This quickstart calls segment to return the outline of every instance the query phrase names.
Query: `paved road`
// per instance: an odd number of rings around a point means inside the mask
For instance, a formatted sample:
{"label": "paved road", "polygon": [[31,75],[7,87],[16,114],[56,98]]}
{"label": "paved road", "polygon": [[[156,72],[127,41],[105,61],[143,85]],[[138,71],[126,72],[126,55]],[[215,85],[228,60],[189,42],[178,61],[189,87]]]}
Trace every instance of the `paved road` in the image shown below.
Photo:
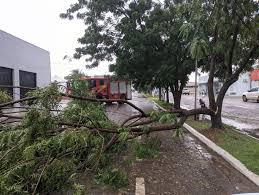
{"label": "paved road", "polygon": [[[226,96],[223,103],[223,113],[222,111],[223,119],[224,123],[234,126],[240,130],[251,131],[259,136],[259,103],[258,103],[254,101],[243,102],[241,98],[242,97],[234,97]],[[182,98],[181,106],[183,106],[189,108],[194,108],[194,95],[183,95]],[[207,97],[203,99],[206,101],[206,105],[208,105],[208,101]],[[172,97],[170,97],[170,101],[172,101]],[[199,107],[199,104],[197,100],[197,104]]]}
{"label": "paved road", "polygon": [[[259,192],[259,188],[257,187],[217,155],[211,151],[189,134],[187,133],[183,139],[172,139],[173,131],[169,131],[165,132],[161,132],[153,135],[160,138],[162,142],[160,153],[157,158],[148,160],[136,161],[128,172],[130,180],[130,184],[128,188],[120,192],[120,194],[134,194],[135,188],[135,181],[136,177],[143,177],[145,180],[146,194],[150,195],[161,194],[212,194],[219,195],[249,192]],[[126,105],[115,105],[115,104],[106,108],[111,119],[117,122],[122,122],[127,116],[135,113],[135,110]],[[152,111],[155,107],[153,103],[137,94],[136,93],[132,102],[139,106],[146,111]]]}

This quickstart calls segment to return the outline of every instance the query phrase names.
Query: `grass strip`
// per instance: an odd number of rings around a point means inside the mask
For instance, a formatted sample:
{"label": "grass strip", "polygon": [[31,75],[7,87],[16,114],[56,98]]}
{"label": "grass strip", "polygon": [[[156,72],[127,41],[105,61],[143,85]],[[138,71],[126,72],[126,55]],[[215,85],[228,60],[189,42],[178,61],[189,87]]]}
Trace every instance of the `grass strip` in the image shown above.
{"label": "grass strip", "polygon": [[168,110],[168,109],[172,109],[174,104],[172,103],[168,103],[164,101],[158,99],[158,97],[150,95],[151,94],[144,94],[147,98],[153,101],[159,105],[160,106]]}
{"label": "grass strip", "polygon": [[227,151],[240,161],[250,170],[259,175],[259,143],[257,140],[250,137],[242,134],[236,131],[236,130],[238,130],[231,126],[225,125],[223,130],[215,129],[211,129],[210,126],[211,126],[210,121],[206,120],[200,121],[195,121],[191,118],[190,118],[185,122],[197,130],[215,143],[222,148]]}

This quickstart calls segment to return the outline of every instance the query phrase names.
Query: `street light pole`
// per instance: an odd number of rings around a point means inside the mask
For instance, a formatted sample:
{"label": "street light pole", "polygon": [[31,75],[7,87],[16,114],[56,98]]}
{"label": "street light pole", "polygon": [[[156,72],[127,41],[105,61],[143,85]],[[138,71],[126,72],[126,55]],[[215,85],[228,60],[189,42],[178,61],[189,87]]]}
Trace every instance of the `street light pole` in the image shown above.
{"label": "street light pole", "polygon": [[[198,63],[196,58],[195,65],[195,96],[194,105],[194,109],[198,108],[197,107],[197,63]],[[197,120],[197,116],[195,114],[194,116],[194,120]]]}

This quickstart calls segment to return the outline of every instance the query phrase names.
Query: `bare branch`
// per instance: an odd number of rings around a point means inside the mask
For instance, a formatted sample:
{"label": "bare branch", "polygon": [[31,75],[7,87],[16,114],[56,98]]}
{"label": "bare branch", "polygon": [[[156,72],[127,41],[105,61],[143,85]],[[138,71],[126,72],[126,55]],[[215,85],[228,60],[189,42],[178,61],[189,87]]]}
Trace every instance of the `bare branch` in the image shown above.
{"label": "bare branch", "polygon": [[86,97],[78,96],[70,95],[62,93],[61,94],[61,95],[67,97],[80,100],[84,100],[92,102],[110,103],[114,102],[123,103],[127,104],[132,107],[138,111],[143,115],[141,116],[146,116],[147,114],[141,109],[132,103],[126,100],[116,99],[99,99]]}
{"label": "bare branch", "polygon": [[13,101],[6,103],[0,104],[0,108],[2,108],[7,106],[11,106],[17,103],[25,102],[28,101],[35,100],[38,98],[34,97],[28,97],[21,99],[14,101]]}

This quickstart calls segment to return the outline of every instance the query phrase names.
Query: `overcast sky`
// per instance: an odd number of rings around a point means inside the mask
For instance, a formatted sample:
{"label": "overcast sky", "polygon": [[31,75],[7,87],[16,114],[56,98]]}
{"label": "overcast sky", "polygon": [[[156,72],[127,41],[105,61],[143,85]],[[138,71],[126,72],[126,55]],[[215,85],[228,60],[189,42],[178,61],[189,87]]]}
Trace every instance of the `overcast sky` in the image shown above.
{"label": "overcast sky", "polygon": [[79,46],[76,39],[83,35],[85,27],[82,21],[74,20],[70,21],[59,18],[59,14],[66,11],[70,4],[76,0],[0,0],[1,3],[0,8],[0,29],[49,51],[51,58],[51,64],[52,76],[57,75],[62,78],[68,74],[73,69],[81,69],[89,75],[101,75],[109,73],[107,63],[105,63],[96,69],[86,70],[83,61],[74,60],[70,62],[67,60],[63,60],[64,56],[67,55],[72,56],[76,47]]}

